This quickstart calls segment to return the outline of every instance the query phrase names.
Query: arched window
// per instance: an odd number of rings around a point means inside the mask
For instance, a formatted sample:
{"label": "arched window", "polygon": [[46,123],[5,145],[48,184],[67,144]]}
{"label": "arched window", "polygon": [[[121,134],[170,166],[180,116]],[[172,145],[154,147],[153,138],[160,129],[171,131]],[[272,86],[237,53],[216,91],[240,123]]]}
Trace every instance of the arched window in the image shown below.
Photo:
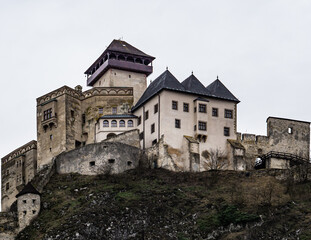
{"label": "arched window", "polygon": [[112,120],[111,123],[111,127],[117,127],[117,121],[116,120]]}
{"label": "arched window", "polygon": [[116,55],[112,53],[112,54],[109,55],[109,59],[116,59]]}
{"label": "arched window", "polygon": [[108,120],[104,120],[103,123],[103,127],[109,127],[109,121]]}
{"label": "arched window", "polygon": [[127,61],[132,62],[134,62],[134,58],[130,56],[128,56],[127,59]]}
{"label": "arched window", "polygon": [[142,60],[143,59],[137,58],[135,62],[141,64],[142,64]]}
{"label": "arched window", "polygon": [[125,57],[123,55],[119,55],[118,57],[118,61],[119,60],[125,61]]}
{"label": "arched window", "polygon": [[119,125],[119,127],[125,127],[125,121],[124,120],[120,120]]}
{"label": "arched window", "polygon": [[117,135],[113,133],[109,133],[107,136],[107,139],[111,138]]}
{"label": "arched window", "polygon": [[133,120],[128,120],[128,127],[133,127]]}
{"label": "arched window", "polygon": [[147,59],[145,61],[144,59],[144,64],[147,65],[151,62]]}

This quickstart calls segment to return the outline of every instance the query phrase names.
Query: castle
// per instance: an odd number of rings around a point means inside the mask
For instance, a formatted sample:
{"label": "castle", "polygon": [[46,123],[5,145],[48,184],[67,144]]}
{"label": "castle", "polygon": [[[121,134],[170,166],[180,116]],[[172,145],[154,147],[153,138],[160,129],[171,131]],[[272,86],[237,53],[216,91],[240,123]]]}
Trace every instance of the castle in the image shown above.
{"label": "castle", "polygon": [[[147,86],[147,78],[153,71],[152,61],[156,59],[122,40],[114,40],[100,56],[85,72],[87,76],[87,84],[91,89],[84,91],[79,85],[74,88],[64,86],[37,98],[37,141],[33,140],[2,158],[2,211],[8,211],[15,199],[28,194],[36,196],[40,193],[28,184],[38,172],[57,158],[57,172],[62,173],[75,171],[84,174],[97,174],[102,164],[108,164],[114,173],[120,172],[138,166],[138,156],[142,156],[149,167],[160,167],[175,171],[202,171],[213,169],[246,170],[253,169],[257,156],[263,160],[263,167],[282,169],[290,167],[291,165],[309,161],[310,129],[310,122],[272,117],[267,118],[267,136],[256,136],[252,134],[242,134],[237,132],[237,106],[239,101],[224,85],[218,78],[206,87],[192,74],[183,81],[178,81],[169,70],[165,71]],[[36,215],[39,210],[37,198],[33,197],[34,211]],[[26,200],[20,199],[18,207]],[[118,160],[118,164],[113,165]]]}

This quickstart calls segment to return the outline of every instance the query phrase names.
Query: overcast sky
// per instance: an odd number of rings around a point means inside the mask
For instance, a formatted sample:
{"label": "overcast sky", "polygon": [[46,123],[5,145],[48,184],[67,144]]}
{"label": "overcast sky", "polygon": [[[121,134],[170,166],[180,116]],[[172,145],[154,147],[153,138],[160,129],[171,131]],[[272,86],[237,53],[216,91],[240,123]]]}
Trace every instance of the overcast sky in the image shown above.
{"label": "overcast sky", "polygon": [[205,86],[216,80],[216,75],[241,102],[238,106],[238,131],[259,134],[266,134],[266,117],[275,116],[310,121],[311,113],[309,102],[311,67],[310,61],[311,51],[311,0],[220,0],[216,1],[202,0],[165,0],[149,1],[145,0],[103,1],[60,0],[46,1],[25,0],[5,1],[0,0],[0,63],[2,90],[0,95],[1,111],[1,131],[0,158],[16,148],[36,138],[36,98],[64,85],[74,87],[79,84],[86,90],[86,79],[83,73],[114,39],[121,38],[148,54],[156,57],[154,64],[154,73],[148,78],[153,80],[165,70],[166,66],[181,82],[193,72]]}

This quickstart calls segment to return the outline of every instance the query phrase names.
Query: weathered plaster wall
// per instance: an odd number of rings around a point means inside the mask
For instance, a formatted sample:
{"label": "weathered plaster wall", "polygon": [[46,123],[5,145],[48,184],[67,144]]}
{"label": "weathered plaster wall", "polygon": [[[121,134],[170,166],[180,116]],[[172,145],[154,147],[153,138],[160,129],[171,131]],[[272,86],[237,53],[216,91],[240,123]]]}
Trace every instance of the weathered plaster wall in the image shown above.
{"label": "weathered plaster wall", "polygon": [[40,208],[40,195],[36,194],[29,193],[18,197],[17,204],[18,214],[19,230],[21,230],[28,226],[33,219],[39,214]]}
{"label": "weathered plaster wall", "polygon": [[93,175],[107,173],[112,173],[112,174],[124,172],[124,171],[135,168],[139,166],[139,162],[142,156],[142,153],[140,149],[132,146],[116,142],[102,142],[87,145],[83,147],[73,150],[69,152],[63,153],[56,158],[56,171],[61,174],[68,173],[78,173],[86,175]]}

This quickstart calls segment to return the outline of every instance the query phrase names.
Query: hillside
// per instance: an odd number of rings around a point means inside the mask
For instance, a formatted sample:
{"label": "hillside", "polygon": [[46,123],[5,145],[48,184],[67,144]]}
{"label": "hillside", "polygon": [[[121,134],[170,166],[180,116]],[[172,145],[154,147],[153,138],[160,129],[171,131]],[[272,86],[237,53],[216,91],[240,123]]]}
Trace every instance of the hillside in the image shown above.
{"label": "hillside", "polygon": [[260,174],[253,172],[214,171],[199,173],[175,173],[160,169],[152,170],[137,169],[119,175],[107,176],[83,176],[75,174],[54,175],[42,194],[41,211],[39,217],[28,227],[18,235],[17,239],[117,239],[262,239],[311,239],[311,182],[296,184],[288,180],[282,182],[267,174]]}

